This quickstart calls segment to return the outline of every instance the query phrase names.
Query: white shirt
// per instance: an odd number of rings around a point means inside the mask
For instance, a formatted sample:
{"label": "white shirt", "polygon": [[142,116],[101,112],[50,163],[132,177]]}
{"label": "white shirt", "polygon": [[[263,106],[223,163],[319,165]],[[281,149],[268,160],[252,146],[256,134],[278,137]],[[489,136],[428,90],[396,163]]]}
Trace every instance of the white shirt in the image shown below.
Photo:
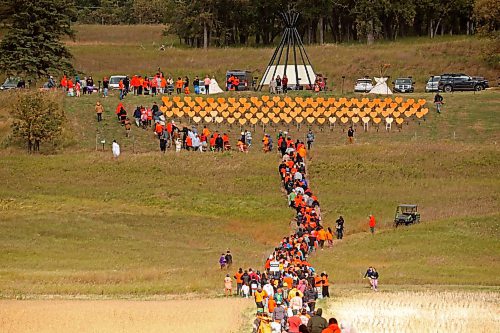
{"label": "white shirt", "polygon": [[290,301],[290,307],[294,310],[299,310],[301,309],[303,304],[302,299],[302,298],[298,296],[294,296]]}
{"label": "white shirt", "polygon": [[113,156],[116,158],[120,156],[120,145],[119,147],[118,143],[114,142],[112,144],[112,148]]}
{"label": "white shirt", "polygon": [[268,283],[263,286],[263,290],[266,291],[267,295],[270,297],[272,297],[274,294],[274,290],[271,284]]}

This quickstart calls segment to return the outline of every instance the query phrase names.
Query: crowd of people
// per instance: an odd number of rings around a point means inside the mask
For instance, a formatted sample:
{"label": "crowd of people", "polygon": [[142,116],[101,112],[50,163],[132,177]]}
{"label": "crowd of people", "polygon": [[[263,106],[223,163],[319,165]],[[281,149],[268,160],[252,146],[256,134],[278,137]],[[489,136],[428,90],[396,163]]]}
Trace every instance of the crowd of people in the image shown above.
{"label": "crowd of people", "polygon": [[[307,261],[311,254],[327,245],[333,244],[333,238],[332,229],[322,227],[321,209],[318,198],[314,194],[308,184],[305,160],[307,153],[304,143],[298,140],[294,142],[284,131],[278,134],[278,142],[285,142],[287,148],[282,151],[282,159],[278,169],[284,190],[288,197],[288,204],[295,212],[296,230],[290,234],[284,237],[269,256],[264,265],[264,271],[240,268],[233,276],[237,284],[236,293],[242,297],[254,298],[257,310],[257,314],[253,326],[255,333],[274,332],[297,333],[301,332],[320,333],[340,332],[337,320],[332,317],[328,322],[322,316],[322,310],[316,308],[316,303],[319,298],[329,297],[329,275],[325,272],[320,273]],[[232,280],[228,273],[224,280],[226,295],[232,294]],[[223,255],[219,260],[223,263]]]}
{"label": "crowd of people", "polygon": [[[196,94],[204,94],[209,95],[212,88],[212,91],[217,84],[218,92],[222,92],[218,86],[215,79],[211,79],[207,74],[203,79],[196,75],[191,84],[189,76],[179,77],[175,79],[171,76],[166,77],[161,71],[152,76],[144,75],[125,76],[119,80],[117,85],[111,86],[109,77],[104,77],[96,84],[92,76],[81,78],[78,75],[73,78],[63,75],[59,83],[56,82],[53,76],[49,76],[46,86],[47,89],[55,89],[59,87],[71,97],[75,96],[79,97],[86,94],[101,93],[104,98],[109,97],[109,90],[114,87],[119,93],[119,100],[124,99],[127,94],[156,96],[159,94],[165,94],[172,95],[173,93],[189,95],[192,91]],[[193,90],[189,89],[192,83]]]}

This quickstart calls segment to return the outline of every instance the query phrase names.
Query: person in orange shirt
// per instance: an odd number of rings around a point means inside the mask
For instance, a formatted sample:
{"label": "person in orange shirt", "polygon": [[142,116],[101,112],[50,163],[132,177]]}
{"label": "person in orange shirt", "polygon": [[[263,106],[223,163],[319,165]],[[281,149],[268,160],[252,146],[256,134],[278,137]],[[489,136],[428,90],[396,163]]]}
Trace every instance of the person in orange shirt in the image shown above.
{"label": "person in orange shirt", "polygon": [[329,292],[329,285],[328,274],[325,273],[327,272],[322,272],[324,273],[321,273],[322,293],[322,296],[323,298],[328,297],[330,297]]}
{"label": "person in orange shirt", "polygon": [[202,133],[205,137],[209,138],[207,137],[210,137],[211,132],[210,131],[205,125],[202,131]]}
{"label": "person in orange shirt", "polygon": [[334,318],[330,318],[328,323],[328,327],[322,330],[321,333],[341,333],[341,331],[338,325],[338,323],[336,319]]}
{"label": "person in orange shirt", "polygon": [[275,307],[276,309],[277,303],[274,299],[274,297],[270,297],[268,301],[268,311],[271,315],[272,312],[273,314]]}
{"label": "person in orange shirt", "polygon": [[142,95],[143,93],[144,78],[141,77],[143,76],[139,76],[138,83],[138,95]]}
{"label": "person in orange shirt", "polygon": [[255,301],[257,308],[257,310],[261,309],[262,312],[264,309],[264,301],[267,296],[268,296],[266,292],[260,286],[254,294],[255,300]]}
{"label": "person in orange shirt", "polygon": [[151,95],[152,97],[157,95],[157,89],[158,85],[157,82],[157,78],[155,75],[155,78],[154,76],[150,82],[151,88]]}
{"label": "person in orange shirt", "polygon": [[216,134],[212,135],[209,141],[210,145],[210,149],[211,151],[215,151],[215,141],[216,139],[214,135]]}
{"label": "person in orange shirt", "polygon": [[369,216],[369,223],[370,231],[372,235],[374,234],[376,222],[375,218],[371,213]]}
{"label": "person in orange shirt", "polygon": [[326,238],[328,246],[328,247],[332,247],[333,245],[333,233],[331,228],[329,227],[328,226],[326,234]]}
{"label": "person in orange shirt", "polygon": [[242,278],[243,274],[243,272],[242,268],[238,268],[240,269],[235,273],[234,277],[236,281],[237,285],[237,295],[242,296],[241,293],[242,286],[243,282]]}
{"label": "person in orange shirt", "polygon": [[320,228],[322,229],[318,230],[317,236],[317,240],[318,238],[320,248],[323,250],[325,241],[326,241],[327,235],[326,237],[326,232],[324,228]]}
{"label": "person in orange shirt", "polygon": [[187,136],[186,141],[186,148],[188,151],[191,150],[192,144],[192,138],[189,136]]}
{"label": "person in orange shirt", "polygon": [[182,93],[182,89],[184,84],[184,81],[180,78],[182,77],[178,77],[178,78],[175,85],[176,86],[176,90],[177,94],[181,94]]}

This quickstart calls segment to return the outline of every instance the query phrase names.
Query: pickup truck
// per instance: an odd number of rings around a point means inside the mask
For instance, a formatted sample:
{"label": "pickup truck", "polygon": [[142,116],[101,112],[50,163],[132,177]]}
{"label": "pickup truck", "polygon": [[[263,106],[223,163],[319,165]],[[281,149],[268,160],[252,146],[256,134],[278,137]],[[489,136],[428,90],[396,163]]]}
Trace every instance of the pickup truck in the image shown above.
{"label": "pickup truck", "polygon": [[473,77],[466,75],[462,74],[458,75],[450,75],[442,74],[438,84],[439,91],[449,92],[456,91],[480,91],[489,88],[489,84],[487,80],[481,77]]}

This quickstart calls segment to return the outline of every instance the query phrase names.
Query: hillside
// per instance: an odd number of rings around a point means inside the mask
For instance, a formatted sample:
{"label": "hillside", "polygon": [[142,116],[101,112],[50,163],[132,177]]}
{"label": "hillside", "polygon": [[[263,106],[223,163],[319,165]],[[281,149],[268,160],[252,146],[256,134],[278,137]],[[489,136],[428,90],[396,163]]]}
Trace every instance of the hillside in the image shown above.
{"label": "hillside", "polygon": [[[236,266],[260,268],[269,251],[287,231],[292,216],[279,189],[279,178],[276,172],[278,157],[273,154],[262,154],[257,147],[262,130],[257,128],[254,134],[257,146],[248,154],[159,153],[152,132],[134,128],[128,140],[112,113],[117,102],[116,97],[103,101],[107,111],[102,127],[96,128],[93,109],[97,96],[64,100],[69,125],[65,140],[56,155],[29,156],[15,146],[0,152],[0,177],[5,180],[0,192],[2,211],[0,243],[0,288],[3,298],[18,295],[63,294],[146,295],[191,292],[207,295],[218,294],[224,272],[217,270],[217,257],[228,247],[234,252]],[[372,129],[367,134],[358,128],[356,145],[345,146],[345,133],[339,128],[315,128],[317,143],[309,157],[309,169],[312,185],[320,197],[326,225],[332,226],[339,213],[346,217],[348,238],[312,258],[319,269],[329,271],[338,285],[363,285],[358,274],[371,263],[382,269],[384,284],[453,284],[498,286],[498,243],[499,229],[498,182],[499,154],[498,91],[487,91],[478,94],[462,93],[447,95],[445,113],[438,117],[433,113],[423,122],[389,133]],[[397,203],[419,203],[423,222],[419,226],[392,230],[391,221]],[[108,143],[115,138],[122,144],[123,154],[119,161],[112,161],[108,145],[105,152],[95,151],[96,129]],[[376,214],[381,233],[372,238],[366,232],[366,215]],[[126,98],[125,107],[130,110],[136,105],[153,103],[150,97]],[[240,128],[225,128],[234,140]],[[292,136],[305,134],[291,129]]]}
{"label": "hillside", "polygon": [[[255,76],[261,77],[275,48],[215,48],[207,50],[179,47],[175,37],[162,35],[163,26],[105,26],[81,25],[74,27],[77,31],[76,42],[67,41],[75,57],[75,67],[84,73],[100,79],[104,76],[123,74],[152,75],[159,67],[167,75],[178,76],[215,75],[219,82],[223,82],[225,73],[228,69],[243,69],[253,71]],[[365,75],[372,76],[380,76],[380,65],[391,64],[390,69],[385,74],[394,78],[402,76],[413,76],[417,83],[417,90],[422,91],[429,76],[450,72],[459,72],[488,77],[492,84],[497,84],[498,70],[490,67],[483,61],[484,51],[488,44],[486,40],[468,36],[445,36],[432,39],[424,38],[411,38],[401,39],[395,42],[379,42],[370,47],[363,43],[341,44],[328,44],[321,46],[305,46],[316,72],[326,75],[335,92],[341,93],[341,76],[346,75],[344,91],[351,91],[355,80]],[[158,51],[161,44],[167,47],[165,51]]]}

